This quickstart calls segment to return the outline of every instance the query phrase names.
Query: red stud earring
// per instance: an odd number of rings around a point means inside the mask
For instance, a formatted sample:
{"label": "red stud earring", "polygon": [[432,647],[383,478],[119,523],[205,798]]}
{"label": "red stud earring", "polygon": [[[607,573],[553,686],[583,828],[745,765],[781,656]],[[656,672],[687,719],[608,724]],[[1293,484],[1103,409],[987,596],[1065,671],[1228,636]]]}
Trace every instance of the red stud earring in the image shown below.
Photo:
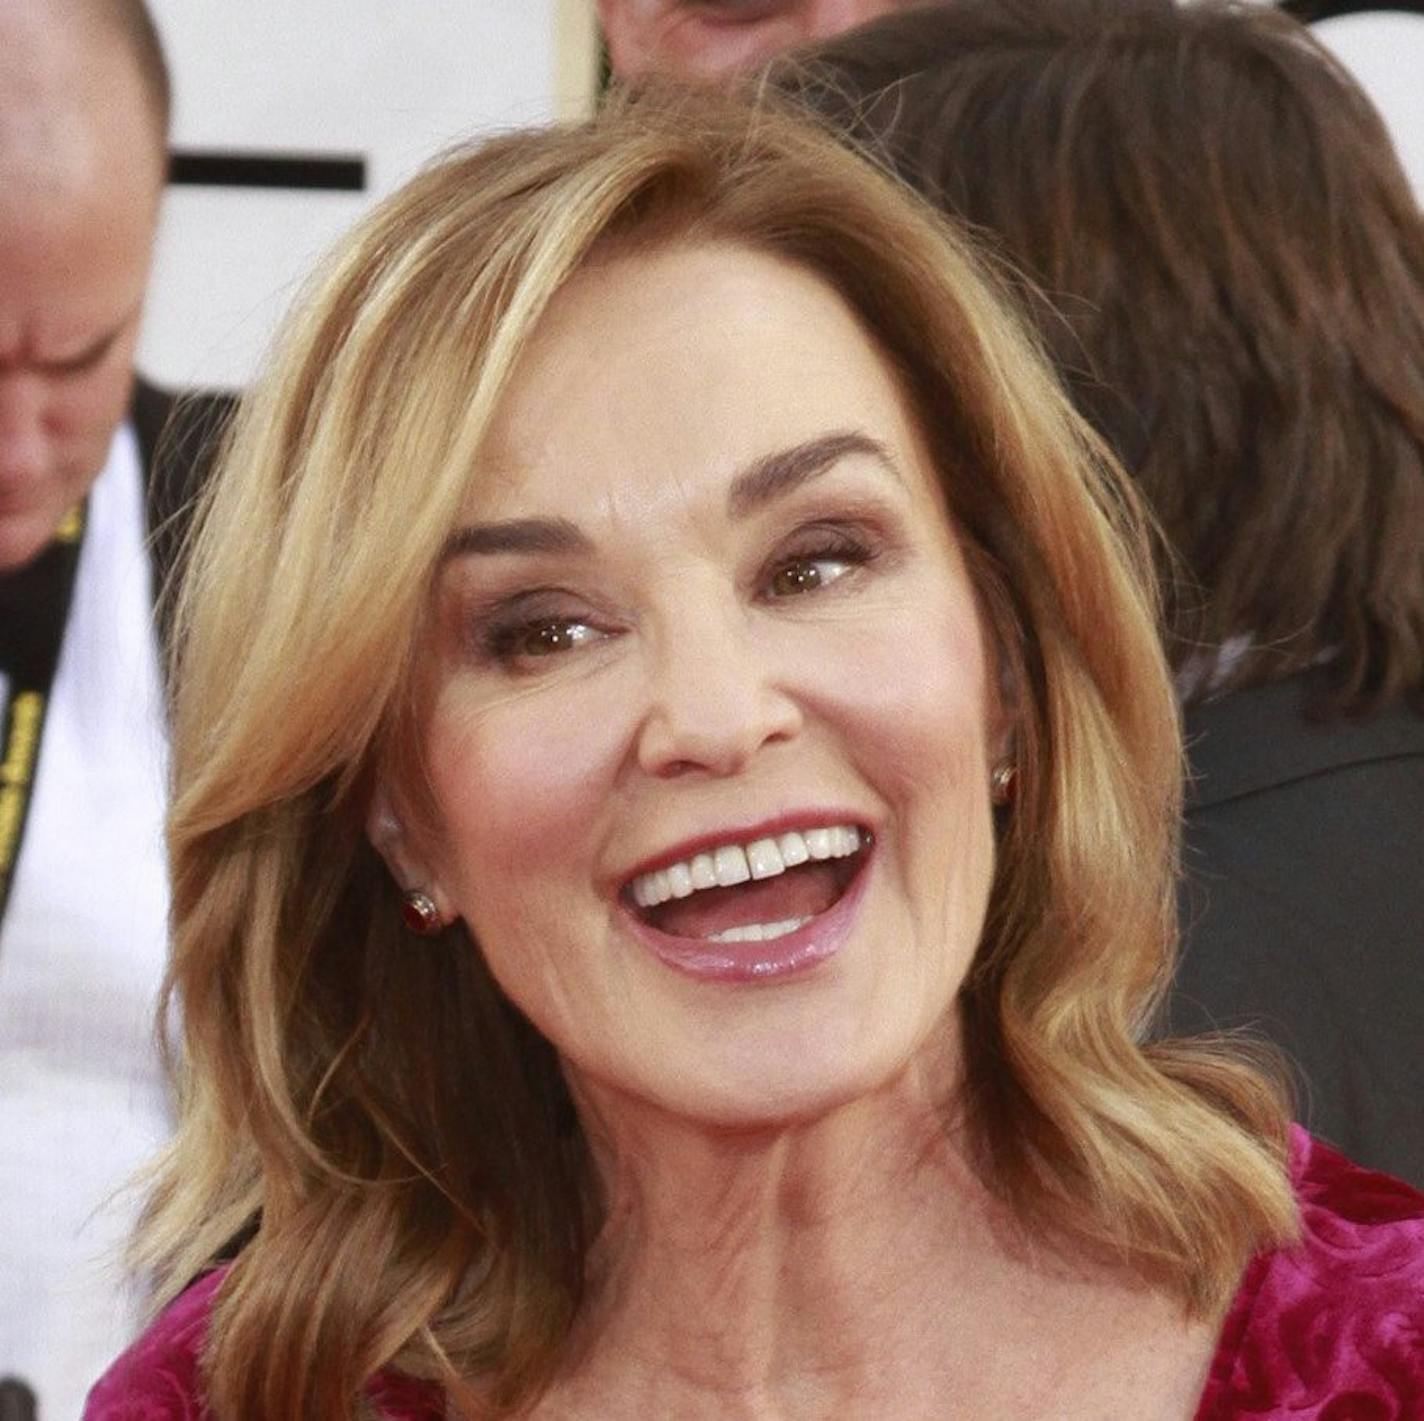
{"label": "red stud earring", "polygon": [[997,766],[992,770],[990,779],[991,799],[994,804],[1004,806],[1011,804],[1016,797],[1018,785],[1018,769],[1014,764],[1006,762]]}
{"label": "red stud earring", "polygon": [[418,890],[411,890],[403,895],[401,913],[404,924],[409,931],[416,935],[427,936],[437,933],[444,925],[439,911],[432,899],[426,894]]}

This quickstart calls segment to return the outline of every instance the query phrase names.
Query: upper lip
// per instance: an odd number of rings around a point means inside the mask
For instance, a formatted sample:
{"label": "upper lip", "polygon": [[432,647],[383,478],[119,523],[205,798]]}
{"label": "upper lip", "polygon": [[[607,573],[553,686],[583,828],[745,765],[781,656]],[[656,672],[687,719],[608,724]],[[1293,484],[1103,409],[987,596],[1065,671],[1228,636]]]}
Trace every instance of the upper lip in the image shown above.
{"label": "upper lip", "polygon": [[849,809],[805,809],[792,810],[751,823],[731,824],[689,837],[659,850],[620,872],[617,878],[617,889],[623,890],[638,877],[727,844],[743,844],[793,831],[800,831],[845,824],[873,833],[873,824],[865,814]]}

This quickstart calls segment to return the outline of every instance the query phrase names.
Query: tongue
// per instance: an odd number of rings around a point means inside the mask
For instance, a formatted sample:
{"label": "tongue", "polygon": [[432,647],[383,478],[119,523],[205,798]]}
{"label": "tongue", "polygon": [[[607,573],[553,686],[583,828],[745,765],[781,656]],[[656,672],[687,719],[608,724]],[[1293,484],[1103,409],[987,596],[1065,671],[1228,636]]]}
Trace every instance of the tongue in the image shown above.
{"label": "tongue", "polygon": [[810,917],[826,911],[838,898],[842,889],[836,872],[830,862],[812,862],[764,880],[754,881],[733,887],[701,890],[684,899],[675,899],[645,913],[646,920],[661,931],[678,936],[704,938],[732,927]]}

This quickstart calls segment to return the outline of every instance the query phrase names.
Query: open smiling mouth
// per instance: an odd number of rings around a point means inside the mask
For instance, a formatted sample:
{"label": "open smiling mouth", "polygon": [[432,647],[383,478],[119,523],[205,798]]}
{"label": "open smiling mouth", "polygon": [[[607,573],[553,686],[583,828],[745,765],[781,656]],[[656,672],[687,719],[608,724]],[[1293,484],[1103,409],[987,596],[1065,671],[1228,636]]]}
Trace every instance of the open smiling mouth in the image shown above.
{"label": "open smiling mouth", "polygon": [[779,833],[742,842],[729,841],[631,879],[619,896],[640,930],[639,937],[667,964],[694,975],[726,980],[759,980],[808,967],[835,953],[846,933],[857,884],[870,857],[871,834],[860,826],[844,823]]}

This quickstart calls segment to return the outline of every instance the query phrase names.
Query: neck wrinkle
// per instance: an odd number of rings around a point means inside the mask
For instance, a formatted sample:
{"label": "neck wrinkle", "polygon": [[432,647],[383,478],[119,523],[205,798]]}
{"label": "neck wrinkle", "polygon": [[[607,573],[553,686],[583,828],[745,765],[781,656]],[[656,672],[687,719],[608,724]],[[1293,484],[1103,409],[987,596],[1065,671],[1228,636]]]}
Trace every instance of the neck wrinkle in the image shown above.
{"label": "neck wrinkle", "polygon": [[847,1395],[887,1367],[900,1349],[887,1341],[924,1345],[919,1319],[931,1316],[941,1326],[947,1280],[961,1297],[971,1296],[969,1278],[983,1271],[1005,1221],[964,1156],[961,1134],[947,1120],[945,1087],[931,1088],[923,1069],[812,1121],[745,1131],[703,1128],[644,1105],[578,1092],[608,1201],[604,1226],[589,1255],[589,1292],[570,1352],[570,1373],[618,1369],[718,1397],[729,1415],[780,1414],[773,1400],[788,1382]]}

